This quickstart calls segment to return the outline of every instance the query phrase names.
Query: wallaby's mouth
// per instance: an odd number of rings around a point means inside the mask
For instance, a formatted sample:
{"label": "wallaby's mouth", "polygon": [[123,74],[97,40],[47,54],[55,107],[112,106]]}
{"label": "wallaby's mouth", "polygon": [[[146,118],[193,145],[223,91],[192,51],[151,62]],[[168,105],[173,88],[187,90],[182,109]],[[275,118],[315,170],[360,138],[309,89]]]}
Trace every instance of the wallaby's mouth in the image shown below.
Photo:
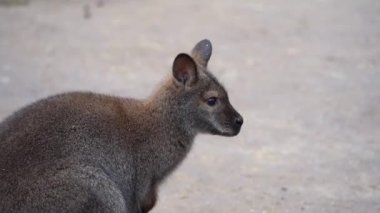
{"label": "wallaby's mouth", "polygon": [[224,122],[221,124],[215,124],[214,122],[213,128],[208,131],[210,133],[214,135],[217,135],[230,137],[235,136],[239,134],[243,123],[243,119],[241,115],[239,114],[238,114],[232,119],[233,120],[228,122]]}
{"label": "wallaby's mouth", "polygon": [[234,124],[234,125],[228,128],[223,129],[223,130],[218,132],[214,132],[215,135],[219,135],[228,137],[232,137],[237,135],[239,134],[241,129],[241,125]]}
{"label": "wallaby's mouth", "polygon": [[231,131],[228,131],[224,133],[222,133],[223,136],[232,137],[238,135],[240,132],[241,126],[237,127],[233,127],[235,128]]}

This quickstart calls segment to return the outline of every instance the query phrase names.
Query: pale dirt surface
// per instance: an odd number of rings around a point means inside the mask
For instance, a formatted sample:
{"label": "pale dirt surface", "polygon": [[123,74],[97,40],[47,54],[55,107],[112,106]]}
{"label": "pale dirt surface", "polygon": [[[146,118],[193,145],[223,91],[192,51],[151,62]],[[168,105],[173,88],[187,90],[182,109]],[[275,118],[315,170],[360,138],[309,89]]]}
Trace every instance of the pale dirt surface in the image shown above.
{"label": "pale dirt surface", "polygon": [[28,5],[0,6],[0,119],[28,103],[42,97],[64,91],[87,90],[110,94],[145,98],[170,71],[171,62],[177,53],[187,51],[200,39],[208,38],[213,42],[214,52],[209,67],[221,80],[229,91],[232,103],[246,119],[240,136],[232,138],[209,136],[198,136],[191,154],[161,188],[159,201],[153,213],[233,212],[282,213],[312,212],[316,213],[329,212],[376,213],[380,211],[380,0],[251,0],[171,1],[133,0],[85,1],[31,0]]}

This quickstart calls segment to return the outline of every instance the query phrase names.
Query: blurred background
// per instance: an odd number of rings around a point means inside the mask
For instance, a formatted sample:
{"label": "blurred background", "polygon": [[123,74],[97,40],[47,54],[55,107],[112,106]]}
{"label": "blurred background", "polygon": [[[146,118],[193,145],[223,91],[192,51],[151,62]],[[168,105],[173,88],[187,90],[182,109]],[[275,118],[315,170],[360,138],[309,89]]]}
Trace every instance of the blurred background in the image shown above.
{"label": "blurred background", "polygon": [[60,92],[81,90],[139,98],[146,98],[170,72],[173,58],[180,52],[189,52],[198,40],[208,38],[213,42],[214,50],[209,67],[229,91],[231,102],[245,119],[241,134],[233,138],[210,136],[199,136],[188,158],[161,188],[158,203],[152,213],[243,212],[271,213],[296,212],[380,212],[380,4],[379,0],[212,0],[208,1],[140,0],[0,0],[0,116],[1,120],[19,108],[35,100]]}

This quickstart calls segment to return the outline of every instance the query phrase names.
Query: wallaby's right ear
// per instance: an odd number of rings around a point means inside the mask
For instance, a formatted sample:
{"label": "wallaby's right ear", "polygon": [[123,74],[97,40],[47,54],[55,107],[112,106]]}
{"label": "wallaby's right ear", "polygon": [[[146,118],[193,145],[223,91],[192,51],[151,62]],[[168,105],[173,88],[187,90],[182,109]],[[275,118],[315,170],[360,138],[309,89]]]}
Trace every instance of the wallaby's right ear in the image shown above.
{"label": "wallaby's right ear", "polygon": [[182,54],[177,55],[173,63],[172,72],[173,70],[173,75],[177,82],[182,85],[187,86],[192,86],[198,79],[197,67],[195,61],[188,55],[184,53],[180,53]]}

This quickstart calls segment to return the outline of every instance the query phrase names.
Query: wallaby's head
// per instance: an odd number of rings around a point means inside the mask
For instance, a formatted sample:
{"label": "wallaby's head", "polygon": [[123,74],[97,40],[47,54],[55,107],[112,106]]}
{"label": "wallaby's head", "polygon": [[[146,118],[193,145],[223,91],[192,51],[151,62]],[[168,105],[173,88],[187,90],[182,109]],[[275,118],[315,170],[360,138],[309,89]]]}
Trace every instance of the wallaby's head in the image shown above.
{"label": "wallaby's head", "polygon": [[227,92],[214,76],[207,70],[207,65],[212,53],[212,46],[210,41],[205,39],[196,44],[190,55],[183,53],[179,54],[174,60],[172,70],[173,76],[170,82],[171,86],[170,99],[174,102],[176,110],[182,116],[188,127],[194,132],[208,133],[213,134],[227,136],[233,136],[238,134],[243,123],[243,118],[233,107],[230,103]]}

